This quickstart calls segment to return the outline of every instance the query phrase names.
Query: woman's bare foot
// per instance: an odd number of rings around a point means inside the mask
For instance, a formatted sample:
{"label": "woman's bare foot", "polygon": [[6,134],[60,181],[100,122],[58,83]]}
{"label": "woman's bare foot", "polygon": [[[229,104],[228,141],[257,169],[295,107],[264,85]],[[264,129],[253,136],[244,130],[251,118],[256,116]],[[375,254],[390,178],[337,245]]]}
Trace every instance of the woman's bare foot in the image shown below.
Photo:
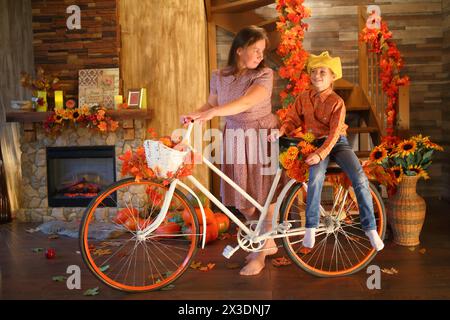
{"label": "woman's bare foot", "polygon": [[254,258],[249,261],[240,271],[240,275],[247,276],[251,276],[259,274],[264,268],[265,266],[265,256],[262,252],[258,252],[254,257]]}
{"label": "woman's bare foot", "polygon": [[277,253],[278,252],[278,248],[274,240],[272,239],[268,239],[264,247],[264,250],[260,252],[253,252],[249,254],[245,257],[246,262],[248,262],[250,260],[255,258],[259,253],[264,253],[266,257],[267,256],[273,255]]}

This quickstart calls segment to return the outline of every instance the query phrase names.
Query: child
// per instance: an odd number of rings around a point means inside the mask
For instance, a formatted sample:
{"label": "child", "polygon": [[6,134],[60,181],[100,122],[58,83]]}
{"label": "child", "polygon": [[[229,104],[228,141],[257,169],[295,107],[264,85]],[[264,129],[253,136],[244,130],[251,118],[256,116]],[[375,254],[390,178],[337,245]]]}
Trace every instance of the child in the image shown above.
{"label": "child", "polygon": [[367,178],[358,159],[349,144],[346,135],[346,130],[348,126],[344,123],[346,111],[343,100],[333,90],[333,81],[342,77],[341,61],[339,57],[331,57],[326,50],[319,55],[310,55],[307,66],[307,70],[310,75],[312,85],[310,89],[299,96],[296,101],[293,108],[289,109],[279,131],[269,135],[269,141],[274,141],[281,136],[290,134],[302,124],[307,132],[312,132],[322,145],[313,153],[309,155],[305,161],[310,166],[309,174],[306,214],[306,230],[303,242],[304,247],[313,248],[315,241],[315,231],[319,223],[319,212],[320,198],[326,170],[331,156],[349,177],[352,183],[358,202],[362,227],[370,240],[372,247],[378,251],[382,250],[384,245],[376,230],[376,223],[373,209],[373,205]]}

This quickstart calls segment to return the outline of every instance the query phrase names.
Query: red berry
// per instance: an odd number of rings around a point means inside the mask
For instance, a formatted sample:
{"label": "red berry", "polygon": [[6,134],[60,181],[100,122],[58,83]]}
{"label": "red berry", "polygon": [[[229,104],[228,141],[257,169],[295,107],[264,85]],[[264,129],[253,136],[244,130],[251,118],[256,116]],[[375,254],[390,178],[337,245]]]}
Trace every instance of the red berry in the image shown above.
{"label": "red berry", "polygon": [[46,250],[45,255],[47,259],[52,259],[56,257],[56,251],[54,249],[50,248]]}

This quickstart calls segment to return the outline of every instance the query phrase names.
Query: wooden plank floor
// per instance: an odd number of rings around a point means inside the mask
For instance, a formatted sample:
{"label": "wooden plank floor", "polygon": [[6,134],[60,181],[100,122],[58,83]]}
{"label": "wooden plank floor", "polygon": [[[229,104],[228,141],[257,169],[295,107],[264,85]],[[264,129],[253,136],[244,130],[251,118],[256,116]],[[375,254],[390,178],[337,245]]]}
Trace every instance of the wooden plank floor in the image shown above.
{"label": "wooden plank floor", "polygon": [[[318,278],[310,275],[294,265],[277,268],[271,265],[271,259],[266,259],[267,268],[259,275],[252,277],[238,276],[239,269],[228,269],[226,265],[232,262],[243,263],[245,252],[239,251],[228,261],[221,254],[224,247],[229,243],[235,245],[229,239],[217,241],[198,251],[195,261],[216,263],[216,267],[208,273],[190,269],[174,283],[175,287],[171,290],[137,294],[126,294],[110,288],[97,281],[85,266],[78,252],[78,243],[76,239],[62,237],[52,240],[40,232],[31,234],[24,231],[39,224],[12,223],[0,226],[0,299],[135,299],[158,300],[214,299],[221,300],[249,300],[336,299],[450,299],[450,220],[449,203],[428,199],[427,215],[421,238],[421,244],[413,251],[406,247],[398,246],[388,239],[384,250],[376,256],[372,263],[382,268],[396,268],[400,273],[393,275],[382,273],[380,290],[369,290],[365,284],[369,275],[364,271],[351,276],[339,278]],[[81,269],[81,290],[68,290],[65,282],[52,281],[53,276],[66,275],[66,270],[69,265],[78,265]],[[31,250],[36,247],[54,247],[58,256],[53,260],[46,259],[43,253],[35,253]],[[83,296],[84,290],[98,286],[101,294],[91,297]],[[285,254],[282,247],[276,256],[281,256]],[[420,248],[427,251],[421,253]]]}

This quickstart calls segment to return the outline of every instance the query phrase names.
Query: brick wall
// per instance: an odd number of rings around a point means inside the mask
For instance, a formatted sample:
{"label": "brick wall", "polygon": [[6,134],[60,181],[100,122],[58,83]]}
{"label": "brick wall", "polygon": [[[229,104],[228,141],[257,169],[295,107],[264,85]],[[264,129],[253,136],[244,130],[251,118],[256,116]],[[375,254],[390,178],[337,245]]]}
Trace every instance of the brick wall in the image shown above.
{"label": "brick wall", "polygon": [[[35,66],[41,66],[48,72],[54,72],[60,77],[63,89],[67,96],[76,96],[78,92],[78,70],[88,68],[119,68],[119,61],[120,33],[118,27],[117,0],[103,0],[99,1],[85,0],[76,0],[68,2],[63,0],[32,0],[33,41]],[[67,30],[66,21],[71,14],[66,13],[66,8],[71,5],[79,5],[81,12],[81,30]]]}

